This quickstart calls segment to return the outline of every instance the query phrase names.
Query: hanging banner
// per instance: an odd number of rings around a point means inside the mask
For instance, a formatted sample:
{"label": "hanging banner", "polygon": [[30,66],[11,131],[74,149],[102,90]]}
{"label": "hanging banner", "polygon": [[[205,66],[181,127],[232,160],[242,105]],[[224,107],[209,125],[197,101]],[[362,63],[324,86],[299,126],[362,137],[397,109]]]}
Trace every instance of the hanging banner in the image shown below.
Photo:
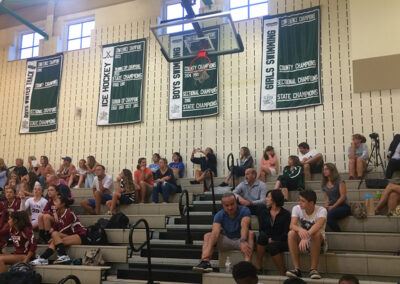
{"label": "hanging banner", "polygon": [[290,109],[322,104],[322,98],[320,80],[320,7],[313,8],[279,15],[264,17],[263,26],[263,49],[261,99],[261,111],[265,111],[285,109]]}
{"label": "hanging banner", "polygon": [[142,98],[146,43],[146,39],[140,39],[138,40],[103,46],[103,52],[100,91],[97,124],[100,126],[140,122],[142,117]]}
{"label": "hanging banner", "polygon": [[[207,70],[201,73],[192,73],[190,70],[191,59],[170,63],[170,77],[169,100],[169,119],[174,120],[210,116],[218,114],[218,56],[209,56],[210,60],[210,64]],[[175,35],[171,35],[170,40],[171,48],[174,58],[184,55],[191,54],[188,49],[191,42],[196,39],[194,31],[180,33]],[[203,32],[205,37],[209,39],[214,48],[217,48],[219,43],[219,28],[211,28]],[[207,62],[204,58],[196,61],[193,66],[193,70],[203,69]]]}
{"label": "hanging banner", "polygon": [[62,54],[57,55],[27,60],[27,68],[24,93],[24,99],[21,124],[20,125],[20,133],[23,134],[49,132],[57,130],[57,123],[58,101],[62,70],[63,58]]}

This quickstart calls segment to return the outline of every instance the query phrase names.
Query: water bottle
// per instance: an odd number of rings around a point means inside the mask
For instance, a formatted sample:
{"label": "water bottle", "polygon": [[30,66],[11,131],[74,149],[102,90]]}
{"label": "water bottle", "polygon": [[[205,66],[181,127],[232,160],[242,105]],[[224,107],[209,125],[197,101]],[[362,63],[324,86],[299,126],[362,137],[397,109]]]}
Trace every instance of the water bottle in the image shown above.
{"label": "water bottle", "polygon": [[225,272],[227,273],[231,273],[232,271],[232,264],[230,260],[229,255],[226,259],[225,266]]}
{"label": "water bottle", "polygon": [[375,196],[378,201],[381,199],[382,193],[382,192],[378,190],[379,191],[377,191]]}

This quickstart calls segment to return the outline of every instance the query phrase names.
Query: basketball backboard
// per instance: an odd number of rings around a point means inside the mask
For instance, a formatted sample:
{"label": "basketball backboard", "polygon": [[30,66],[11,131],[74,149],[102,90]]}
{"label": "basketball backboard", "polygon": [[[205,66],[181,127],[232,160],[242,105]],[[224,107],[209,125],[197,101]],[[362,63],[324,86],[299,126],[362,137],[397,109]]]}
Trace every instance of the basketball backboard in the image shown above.
{"label": "basketball backboard", "polygon": [[[150,27],[154,35],[161,46],[161,50],[168,62],[175,62],[187,59],[193,59],[197,57],[199,52],[205,50],[208,56],[229,54],[241,52],[244,50],[243,44],[241,39],[235,28],[230,12],[218,12],[199,15],[193,18],[186,18],[167,21]],[[176,46],[182,46],[182,51],[177,52]],[[217,33],[211,33],[208,31],[218,29]],[[219,38],[212,38],[216,35]]]}

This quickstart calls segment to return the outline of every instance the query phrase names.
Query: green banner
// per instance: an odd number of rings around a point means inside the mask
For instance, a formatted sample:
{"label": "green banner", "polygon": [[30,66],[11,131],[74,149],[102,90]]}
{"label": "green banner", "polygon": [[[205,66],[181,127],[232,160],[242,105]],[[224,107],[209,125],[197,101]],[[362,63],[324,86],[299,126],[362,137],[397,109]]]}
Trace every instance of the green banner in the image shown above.
{"label": "green banner", "polygon": [[106,125],[121,124],[140,122],[142,117],[142,98],[144,71],[146,44],[146,39],[140,39],[138,40],[103,46],[102,70],[101,75],[100,92],[97,125],[102,126]]}
{"label": "green banner", "polygon": [[58,100],[62,71],[63,57],[62,53],[58,55],[27,60],[27,69],[26,76],[24,100],[20,130],[21,134],[48,132],[57,130],[57,122]]}
{"label": "green banner", "polygon": [[290,109],[322,104],[322,98],[320,80],[320,7],[313,8],[285,14],[264,17],[263,28],[263,50],[262,73],[261,102],[261,111],[266,111],[284,109]]}
{"label": "green banner", "polygon": [[[191,72],[190,67],[191,59],[170,63],[170,79],[169,102],[169,119],[174,120],[210,116],[218,114],[219,109],[218,104],[218,56],[209,56],[210,61],[208,68],[205,72],[197,73]],[[198,43],[197,35],[194,31],[190,31],[171,35],[170,40],[171,48],[174,58],[194,53],[189,49]],[[209,46],[213,48],[218,48],[219,40],[219,28],[210,28],[204,31],[204,37],[210,42]],[[209,62],[203,58],[194,62],[192,69],[195,71],[203,69]]]}

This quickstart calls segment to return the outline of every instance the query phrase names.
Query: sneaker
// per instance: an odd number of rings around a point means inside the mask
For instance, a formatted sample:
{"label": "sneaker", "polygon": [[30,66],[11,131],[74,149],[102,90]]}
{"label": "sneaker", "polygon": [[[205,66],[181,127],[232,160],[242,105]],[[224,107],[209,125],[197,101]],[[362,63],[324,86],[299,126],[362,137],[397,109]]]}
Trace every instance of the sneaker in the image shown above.
{"label": "sneaker", "polygon": [[321,275],[319,274],[317,270],[314,269],[309,272],[309,277],[312,279],[321,279]]}
{"label": "sneaker", "polygon": [[62,255],[60,256],[55,260],[53,264],[60,264],[69,263],[71,260],[69,256],[67,255]]}
{"label": "sneaker", "polygon": [[81,186],[77,185],[72,188],[76,189],[79,189],[80,187]]}
{"label": "sneaker", "polygon": [[34,260],[30,262],[30,265],[34,266],[47,265],[48,265],[48,260],[46,259],[44,259],[39,256],[36,256],[38,257]]}
{"label": "sneaker", "polygon": [[219,183],[219,187],[225,187],[230,185],[224,182],[223,181],[220,185]]}
{"label": "sneaker", "polygon": [[111,216],[112,214],[112,213],[109,209],[106,213],[106,215]]}
{"label": "sneaker", "polygon": [[201,261],[198,265],[193,267],[192,270],[196,272],[205,273],[212,272],[213,270],[209,261]]}
{"label": "sneaker", "polygon": [[195,180],[193,180],[189,182],[191,183],[189,184],[193,184],[191,185],[195,184],[199,184],[201,183]]}
{"label": "sneaker", "polygon": [[301,271],[298,269],[291,269],[293,270],[289,270],[286,272],[286,276],[291,277],[302,277]]}

